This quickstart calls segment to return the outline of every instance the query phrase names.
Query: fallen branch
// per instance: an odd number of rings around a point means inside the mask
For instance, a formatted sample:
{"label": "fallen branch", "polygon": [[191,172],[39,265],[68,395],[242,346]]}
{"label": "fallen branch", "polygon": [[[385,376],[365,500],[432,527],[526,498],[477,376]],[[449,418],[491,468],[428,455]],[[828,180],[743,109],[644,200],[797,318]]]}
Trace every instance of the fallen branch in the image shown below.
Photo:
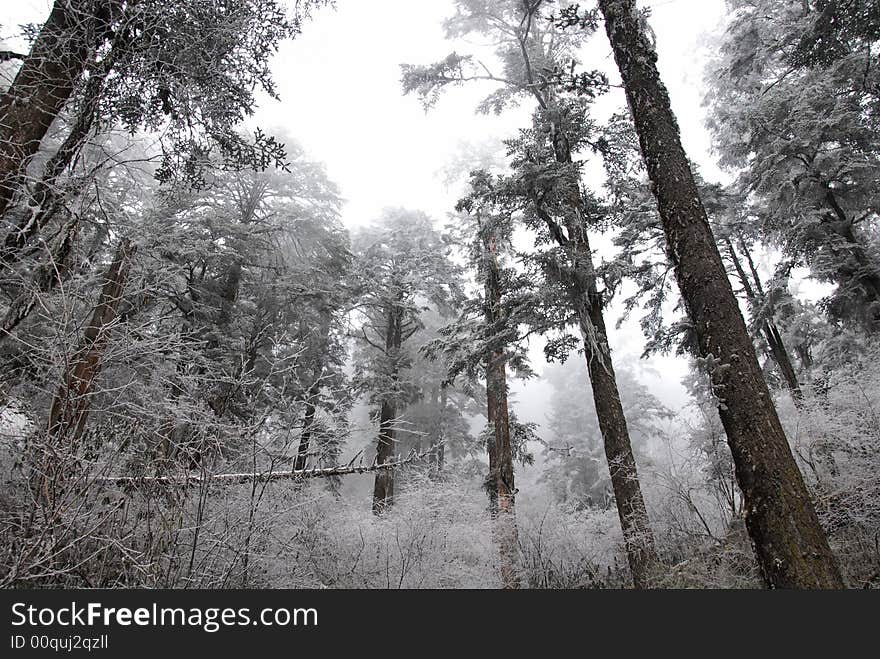
{"label": "fallen branch", "polygon": [[420,453],[412,452],[404,458],[399,458],[395,461],[380,464],[336,465],[324,468],[286,471],[273,471],[257,473],[222,473],[203,476],[196,475],[184,477],[168,476],[103,476],[94,478],[94,482],[108,485],[131,486],[159,485],[177,487],[187,487],[205,484],[238,484],[287,480],[300,480],[310,478],[319,478],[368,473],[400,467],[425,457],[435,450],[437,446]]}
{"label": "fallen branch", "polygon": [[13,59],[17,59],[23,61],[26,59],[26,55],[19,53],[7,50],[0,50],[0,62],[4,62],[9,61]]}

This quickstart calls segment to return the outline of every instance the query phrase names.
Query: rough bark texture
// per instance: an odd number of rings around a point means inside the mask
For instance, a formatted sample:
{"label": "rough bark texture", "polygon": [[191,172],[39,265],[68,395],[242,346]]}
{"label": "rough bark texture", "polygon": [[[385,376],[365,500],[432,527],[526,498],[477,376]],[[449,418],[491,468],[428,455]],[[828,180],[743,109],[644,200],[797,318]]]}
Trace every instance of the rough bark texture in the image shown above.
{"label": "rough bark texture", "polygon": [[96,70],[91,71],[82,93],[82,97],[65,139],[45,165],[41,179],[35,186],[28,202],[29,211],[5,237],[0,254],[2,263],[11,264],[19,260],[27,244],[64,206],[67,197],[78,192],[82,184],[59,186],[59,180],[62,174],[75,160],[91,132],[105,82],[112,69],[122,45],[121,37],[116,37],[111,48]]}
{"label": "rough bark texture", "polygon": [[720,256],[685,153],[667,93],[656,67],[656,54],[645,33],[634,0],[598,0],[624,86],[667,239],[668,253],[698,339],[700,353],[710,367],[714,390],[722,401],[719,410],[735,463],[737,477],[746,505],[746,523],[764,579],[770,587],[795,588],[842,588],[842,578],[774,408],[750,338]]}
{"label": "rough bark texture", "polygon": [[123,239],[117,249],[112,263],[105,276],[105,281],[98,301],[79,347],[62,376],[62,381],[51,405],[47,427],[47,443],[43,466],[41,491],[46,502],[53,502],[54,495],[51,490],[57,483],[54,450],[73,448],[82,435],[89,414],[94,387],[102,366],[102,362],[109,338],[109,329],[115,320],[126,282],[131,258],[135,248],[128,239]]}
{"label": "rough bark texture", "polygon": [[[585,353],[597,417],[603,438],[605,452],[634,586],[638,588],[647,588],[659,561],[641,489],[627,425],[612,363],[603,311],[604,303],[597,290],[596,277],[588,235],[586,231],[583,205],[578,183],[569,186],[571,196],[567,203],[572,212],[565,224],[567,236],[561,242],[571,251],[576,292],[573,303],[584,339]],[[551,125],[551,136],[556,162],[572,165],[570,146],[560,122],[553,121]],[[554,231],[558,241],[563,236],[560,229]]]}
{"label": "rough bark texture", "polygon": [[37,151],[51,124],[70,98],[79,79],[85,70],[89,47],[88,31],[90,2],[56,0],[49,17],[40,32],[30,53],[24,61],[11,86],[0,98],[0,218],[4,215],[13,196],[20,184],[28,163]]}
{"label": "rough bark texture", "polygon": [[[499,547],[501,580],[504,588],[512,589],[520,587],[517,573],[518,553],[518,534],[515,515],[515,489],[506,376],[506,357],[503,350],[493,350],[487,357],[486,387],[487,393],[487,416],[494,429],[493,436],[487,439],[490,464],[490,473],[488,479],[490,506],[495,517],[495,531]],[[497,258],[497,243],[491,227],[481,227],[484,253],[485,299],[485,310],[487,323],[492,326],[501,321],[502,286]]]}

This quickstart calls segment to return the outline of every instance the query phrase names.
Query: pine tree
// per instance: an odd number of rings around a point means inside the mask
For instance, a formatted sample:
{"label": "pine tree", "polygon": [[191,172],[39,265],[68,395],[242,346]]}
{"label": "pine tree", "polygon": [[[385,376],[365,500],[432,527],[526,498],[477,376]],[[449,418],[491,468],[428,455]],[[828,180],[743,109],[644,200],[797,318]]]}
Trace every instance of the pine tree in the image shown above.
{"label": "pine tree", "polygon": [[781,426],[719,254],[684,150],[666,91],[656,67],[656,54],[643,28],[644,19],[636,9],[634,0],[599,0],[599,5],[626,93],[650,179],[653,185],[667,241],[668,253],[699,342],[700,353],[710,371],[715,393],[723,403],[719,408],[746,503],[746,522],[765,581],[772,587],[805,588],[840,588],[844,584]]}

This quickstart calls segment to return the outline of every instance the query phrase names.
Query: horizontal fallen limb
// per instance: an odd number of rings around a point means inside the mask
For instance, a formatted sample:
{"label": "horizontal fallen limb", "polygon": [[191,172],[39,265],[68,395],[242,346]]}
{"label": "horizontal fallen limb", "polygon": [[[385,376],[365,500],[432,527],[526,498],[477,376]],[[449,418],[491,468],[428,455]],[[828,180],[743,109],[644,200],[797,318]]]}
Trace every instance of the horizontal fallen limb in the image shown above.
{"label": "horizontal fallen limb", "polygon": [[128,486],[143,486],[156,485],[174,487],[187,487],[205,484],[238,484],[290,480],[296,481],[311,478],[320,478],[368,473],[400,467],[425,457],[436,448],[420,453],[413,452],[404,458],[399,458],[395,461],[380,464],[336,465],[329,467],[300,470],[241,473],[224,473],[204,475],[174,476],[103,476],[94,478],[93,482],[109,485]]}

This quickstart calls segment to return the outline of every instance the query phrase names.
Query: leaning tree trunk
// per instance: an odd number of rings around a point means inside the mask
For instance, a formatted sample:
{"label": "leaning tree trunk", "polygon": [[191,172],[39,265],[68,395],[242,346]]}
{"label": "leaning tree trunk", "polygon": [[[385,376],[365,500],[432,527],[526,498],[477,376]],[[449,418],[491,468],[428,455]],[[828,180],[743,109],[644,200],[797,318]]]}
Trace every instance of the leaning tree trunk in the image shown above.
{"label": "leaning tree trunk", "polygon": [[[121,38],[116,38],[110,51],[104,58],[99,71],[93,73],[86,84],[81,103],[67,137],[45,166],[41,180],[35,186],[28,205],[35,210],[10,229],[0,247],[0,261],[9,266],[20,260],[29,242],[63,207],[68,197],[79,193],[78,186],[71,185],[60,190],[59,181],[61,175],[72,163],[91,131],[103,86],[121,47]],[[66,262],[79,227],[80,216],[72,213],[65,221],[58,233],[49,244],[48,256],[34,268],[29,285],[24,285],[12,302],[0,326],[0,341],[4,340],[33,310],[42,295],[54,289],[67,273]]]}
{"label": "leaning tree trunk", "polygon": [[634,0],[599,0],[607,33],[619,69],[658,206],[667,241],[667,251],[698,339],[700,353],[709,368],[715,393],[722,401],[718,408],[728,439],[745,503],[746,523],[763,577],[770,587],[805,588],[842,588],[842,578],[782,428],[708,222],[679,133],[666,90],[657,72],[655,51],[644,32]]}
{"label": "leaning tree trunk", "polygon": [[[803,396],[794,367],[780,331],[772,320],[765,320],[760,322],[760,331],[768,345],[772,357],[784,379],[796,404],[800,404]],[[744,254],[748,260],[754,283],[754,287],[746,273],[730,240],[725,238],[727,250],[753,313],[758,313],[762,304],[765,300],[765,296],[753,262],[748,252],[744,250]]]}
{"label": "leaning tree trunk", "polygon": [[[487,357],[486,387],[487,391],[487,416],[494,430],[493,435],[486,441],[489,445],[490,473],[488,481],[491,511],[495,517],[496,535],[499,547],[502,586],[508,590],[520,587],[517,573],[518,553],[518,536],[515,514],[515,490],[506,375],[506,356],[503,349],[493,349]],[[490,327],[497,326],[503,321],[501,307],[502,287],[497,257],[496,238],[491,227],[481,226],[484,255],[486,321]]]}
{"label": "leaning tree trunk", "polygon": [[[27,204],[34,211],[28,213],[7,233],[0,251],[0,260],[8,265],[18,261],[29,241],[63,208],[67,197],[78,193],[78,185],[68,185],[66,190],[59,185],[61,175],[75,161],[92,130],[106,81],[120,53],[125,48],[122,33],[116,35],[109,50],[95,69],[90,71],[74,116],[66,137],[44,167],[42,178],[35,186]],[[0,209],[0,218],[4,212]]]}
{"label": "leaning tree trunk", "polygon": [[[397,414],[396,392],[386,396],[381,405],[380,413],[379,434],[377,442],[376,464],[379,465],[391,462],[394,452],[394,426]],[[402,326],[401,309],[393,305],[387,311],[386,342],[385,351],[388,358],[393,360],[392,373],[392,379],[397,380],[397,361],[402,343]],[[376,470],[372,509],[375,514],[379,514],[393,503],[393,496],[394,474],[392,468]]]}
{"label": "leaning tree trunk", "polygon": [[52,10],[10,87],[0,98],[0,218],[4,215],[14,194],[22,182],[28,163],[37,152],[50,126],[69,100],[86,67],[90,51],[109,35],[111,13],[118,2],[103,3],[102,7],[91,0],[56,0]]}
{"label": "leaning tree trunk", "polygon": [[61,466],[65,455],[73,452],[83,433],[89,413],[95,385],[103,364],[103,360],[109,337],[109,330],[116,318],[126,282],[131,258],[135,248],[128,239],[123,239],[117,249],[113,260],[105,276],[105,280],[100,296],[89,323],[85,330],[81,344],[71,359],[62,377],[61,383],[51,405],[46,433],[46,443],[40,480],[40,491],[45,503],[50,506],[54,500],[57,487],[63,477]]}
{"label": "leaning tree trunk", "polygon": [[[585,353],[597,417],[604,444],[604,448],[634,587],[639,588],[649,587],[652,573],[656,570],[659,560],[642,493],[628,428],[612,363],[604,315],[604,303],[597,289],[596,278],[579,184],[573,180],[567,187],[570,195],[566,202],[571,214],[566,222],[566,239],[558,225],[553,232],[558,242],[570,251],[575,288],[573,304],[584,340]],[[556,162],[573,167],[572,156],[561,118],[550,109],[551,136]],[[555,221],[538,207],[538,213],[552,226]]]}

